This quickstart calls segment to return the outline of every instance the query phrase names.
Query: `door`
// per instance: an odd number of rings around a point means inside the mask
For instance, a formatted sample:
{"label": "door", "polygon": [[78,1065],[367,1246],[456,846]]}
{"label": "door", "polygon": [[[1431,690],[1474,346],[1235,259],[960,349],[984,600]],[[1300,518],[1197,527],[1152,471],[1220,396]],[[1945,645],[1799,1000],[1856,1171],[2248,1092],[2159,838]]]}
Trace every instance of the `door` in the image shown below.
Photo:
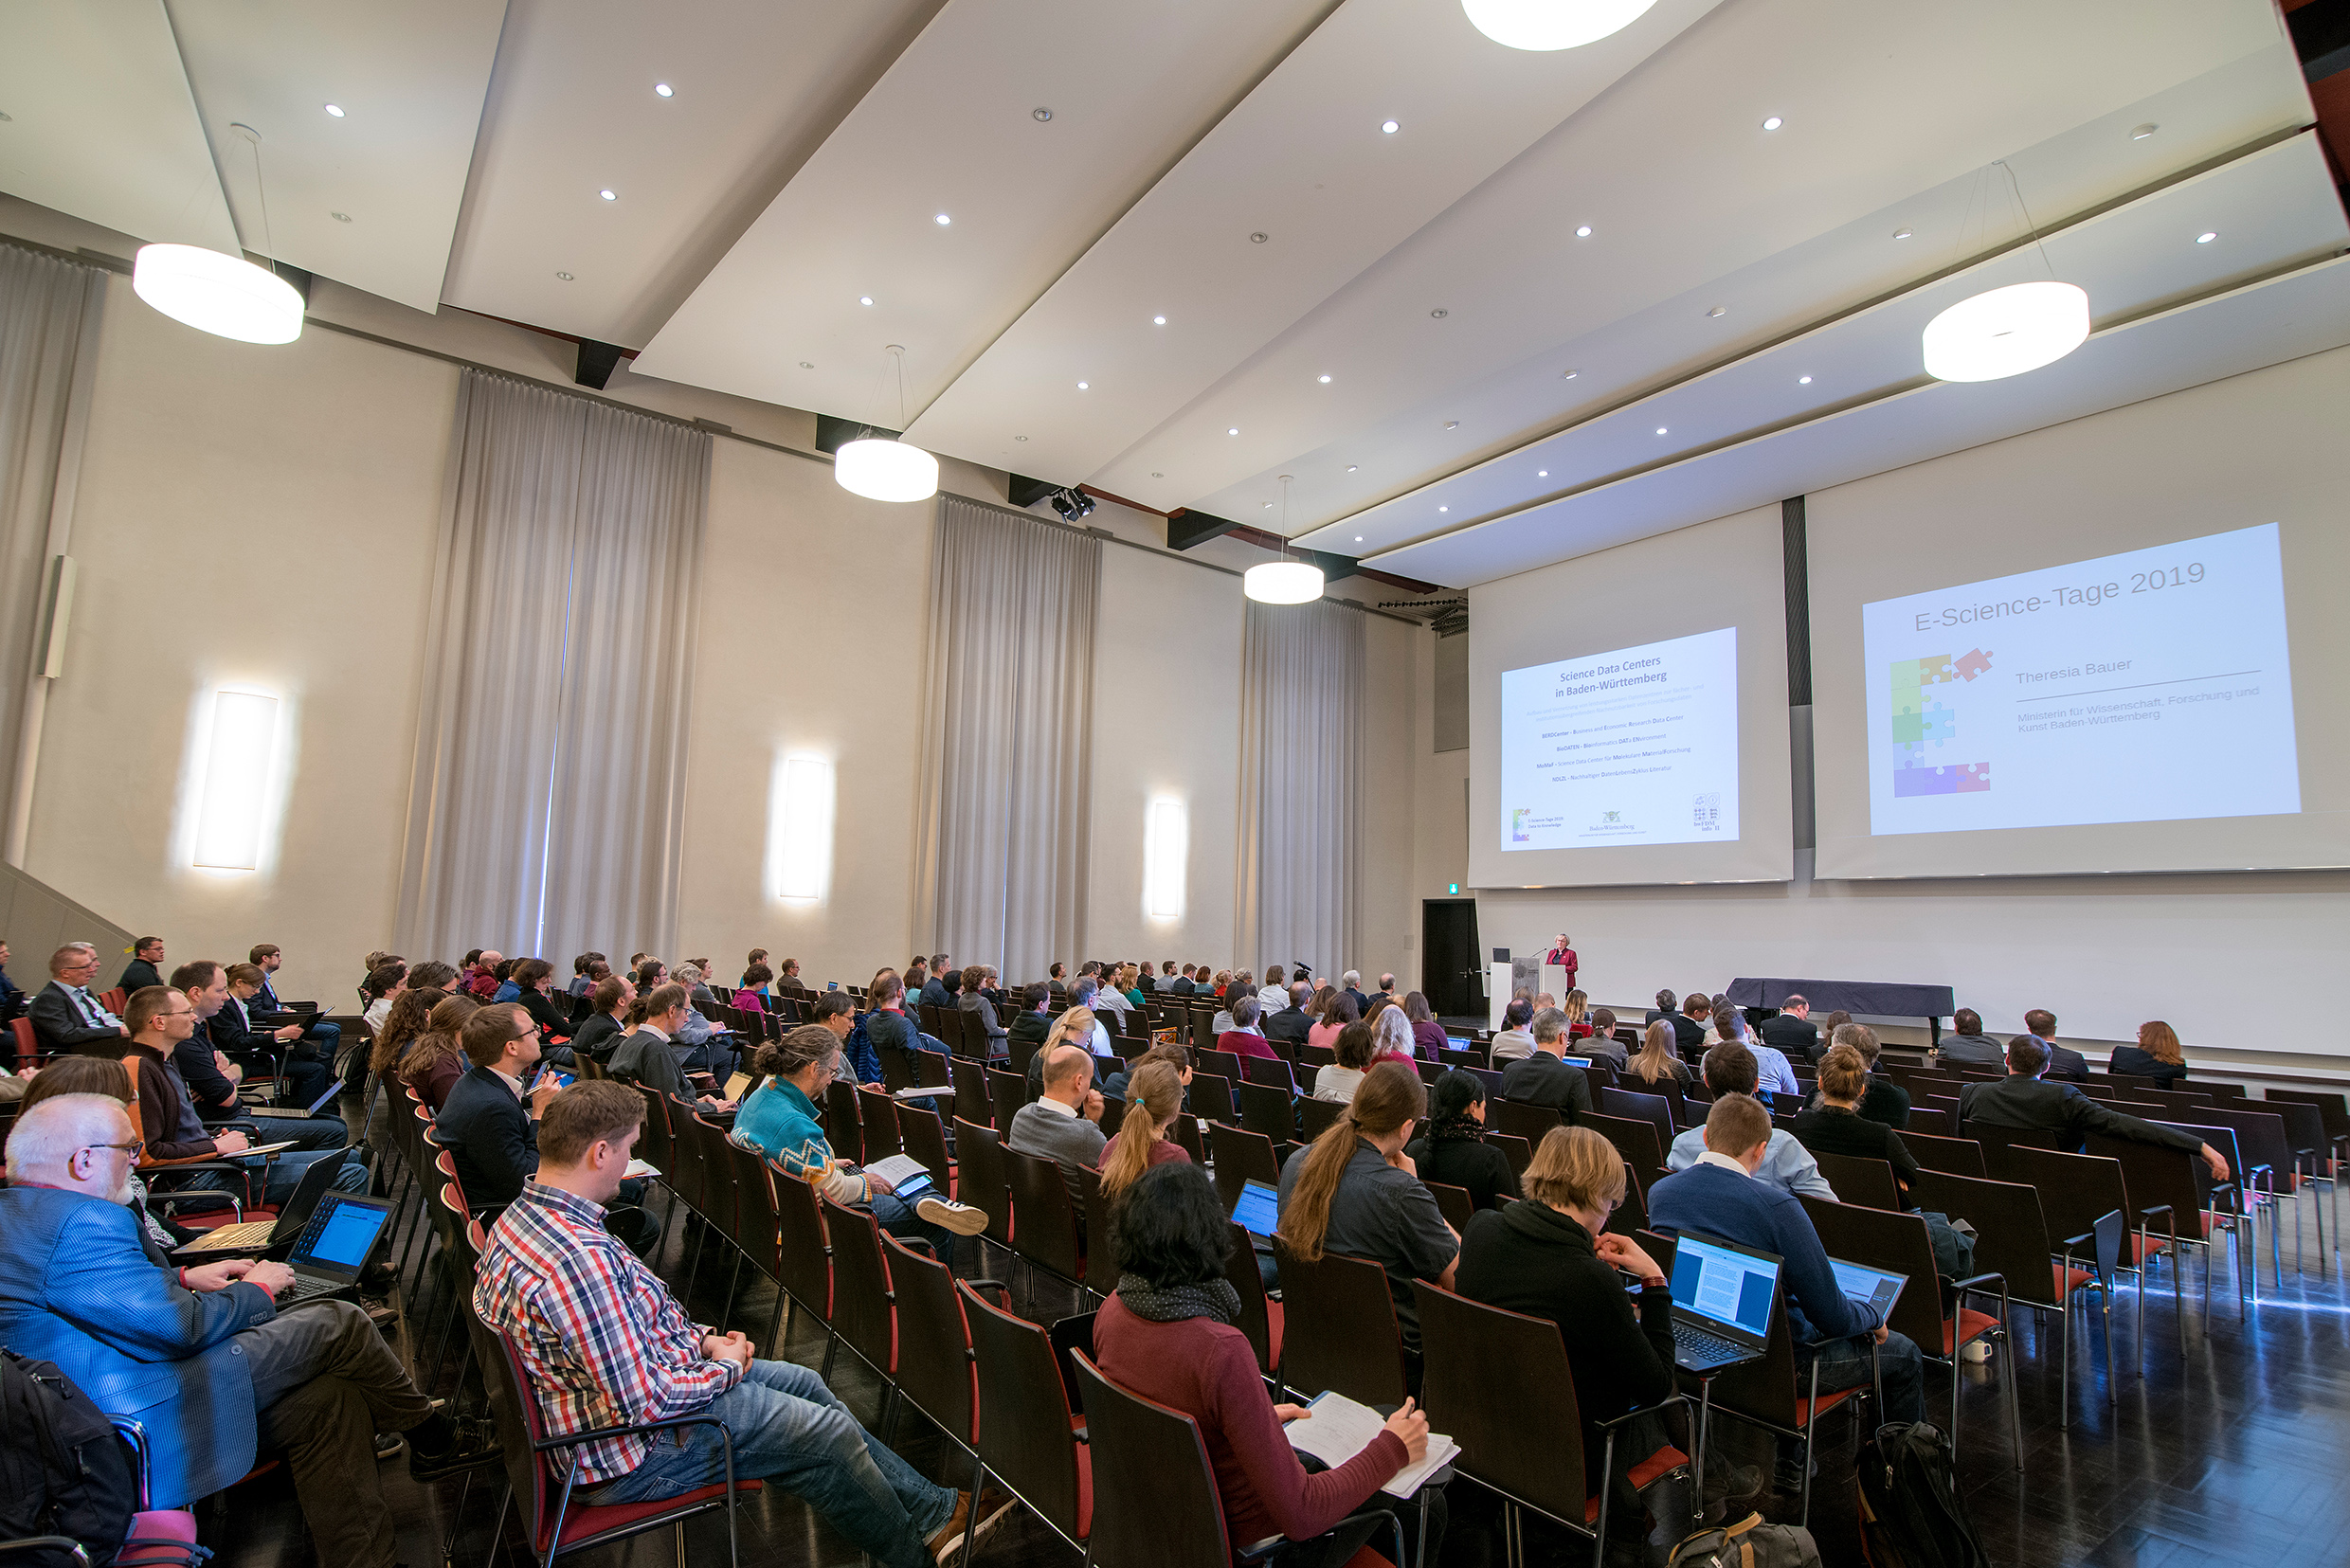
{"label": "door", "polygon": [[1423,988],[1433,1010],[1440,1017],[1482,1018],[1486,1011],[1483,970],[1480,966],[1475,899],[1423,899],[1421,945]]}

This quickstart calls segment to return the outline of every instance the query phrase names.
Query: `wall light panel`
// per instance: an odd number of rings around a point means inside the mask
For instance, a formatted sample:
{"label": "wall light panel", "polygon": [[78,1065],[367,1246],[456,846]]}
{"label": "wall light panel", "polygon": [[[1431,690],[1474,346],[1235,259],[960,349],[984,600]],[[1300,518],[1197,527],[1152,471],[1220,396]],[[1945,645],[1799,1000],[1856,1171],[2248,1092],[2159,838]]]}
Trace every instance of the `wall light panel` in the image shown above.
{"label": "wall light panel", "polygon": [[216,695],[200,791],[197,823],[191,864],[204,868],[248,871],[258,868],[264,820],[265,802],[274,758],[280,703],[274,695],[222,690]]}

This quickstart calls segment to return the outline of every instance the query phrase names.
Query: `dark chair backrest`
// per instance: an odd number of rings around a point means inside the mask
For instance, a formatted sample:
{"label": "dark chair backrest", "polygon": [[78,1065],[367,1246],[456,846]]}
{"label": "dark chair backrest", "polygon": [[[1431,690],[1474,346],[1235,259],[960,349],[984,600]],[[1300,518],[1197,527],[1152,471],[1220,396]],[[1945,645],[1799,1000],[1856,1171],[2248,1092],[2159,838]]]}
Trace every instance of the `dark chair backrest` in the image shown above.
{"label": "dark chair backrest", "polygon": [[[2350,1138],[2350,1106],[2342,1092],[2288,1090],[2270,1087],[2263,1090],[2266,1102],[2304,1104],[2317,1108],[2321,1114],[2324,1131],[2328,1139]],[[2241,1086],[2228,1086],[2241,1093]]]}
{"label": "dark chair backrest", "polygon": [[2060,1299],[2055,1284],[2057,1265],[2052,1264],[2046,1239],[2048,1230],[2037,1191],[2028,1183],[1996,1181],[1945,1172],[1928,1167],[1913,1181],[1913,1194],[1922,1209],[1943,1213],[1952,1220],[1963,1220],[1976,1231],[1974,1262],[1977,1272],[2001,1274],[2014,1300],[2043,1306],[2056,1305]]}
{"label": "dark chair backrest", "polygon": [[[956,1090],[954,1113],[964,1119],[985,1122],[993,1117],[987,1069],[979,1063],[958,1057],[949,1059],[948,1064],[952,1085]],[[1024,1088],[1024,1069],[1023,1074],[1018,1075]]]}
{"label": "dark chair backrest", "polygon": [[2169,1112],[2156,1111],[2155,1115],[2168,1121],[2204,1123],[2234,1129],[2248,1168],[2269,1167],[2277,1191],[2287,1190],[2294,1164],[2293,1152],[2283,1117],[2275,1108],[2259,1107],[2257,1102],[2244,1102],[2259,1108],[2242,1109],[2204,1107]]}
{"label": "dark chair backrest", "polygon": [[831,1241],[835,1295],[832,1325],[839,1337],[886,1380],[895,1381],[898,1337],[894,1289],[883,1251],[879,1224],[869,1209],[846,1206],[827,1198],[821,1199],[826,1230]]}
{"label": "dark chair backrest", "polygon": [[1001,1152],[1015,1216],[1012,1244],[1021,1256],[1070,1282],[1083,1283],[1080,1229],[1082,1221],[1058,1161],[1005,1147]]}
{"label": "dark chair backrest", "polygon": [[1298,1102],[1299,1141],[1311,1143],[1344,1116],[1347,1107],[1339,1102],[1318,1099],[1309,1099]]}
{"label": "dark chair backrest", "polygon": [[957,1117],[956,1124],[956,1150],[959,1165],[959,1200],[982,1209],[989,1217],[985,1236],[1006,1248],[1012,1244],[1014,1217],[1000,1137],[994,1127]]}
{"label": "dark chair backrest", "polygon": [[1502,1150],[1515,1176],[1522,1178],[1531,1160],[1533,1145],[1525,1138],[1504,1133],[1488,1131],[1482,1141]]}
{"label": "dark chair backrest", "polygon": [[1658,1144],[1654,1126],[1645,1119],[1624,1118],[1594,1112],[1582,1117],[1580,1124],[1599,1132],[1612,1144],[1624,1158],[1641,1190],[1657,1180],[1666,1163],[1666,1147]]}
{"label": "dark chair backrest", "polygon": [[1275,1160],[1274,1141],[1263,1135],[1223,1124],[1210,1124],[1204,1128],[1216,1188],[1225,1210],[1229,1215],[1247,1180],[1253,1179],[1278,1187],[1279,1169]]}
{"label": "dark chair backrest", "polygon": [[690,1112],[685,1114],[685,1126],[690,1128],[699,1156],[702,1199],[699,1209],[706,1220],[724,1234],[732,1235],[739,1229],[734,1163],[725,1130]]}
{"label": "dark chair backrest", "polygon": [[1455,1464],[1469,1477],[1562,1520],[1582,1524],[1586,1500],[1582,1425],[1566,1353],[1557,1323],[1474,1302],[1424,1281],[1415,1281],[1424,1365],[1421,1402],[1433,1429],[1449,1434],[1463,1450]]}
{"label": "dark chair backrest", "polygon": [[1603,1231],[1634,1237],[1649,1226],[1643,1191],[1640,1183],[1635,1180],[1631,1164],[1625,1162],[1626,1185],[1623,1199],[1603,1227]]}
{"label": "dark chair backrest", "polygon": [[1192,1113],[1204,1120],[1238,1124],[1240,1120],[1232,1091],[1232,1079],[1202,1068],[1195,1071],[1187,1096],[1187,1105]]}
{"label": "dark chair backrest", "polygon": [[2060,1135],[2052,1130],[2007,1128],[1979,1122],[1961,1123],[1961,1137],[1974,1139],[1980,1146],[1988,1173],[1998,1180],[2025,1180],[2010,1174],[2009,1152],[2015,1149],[2052,1151],[2059,1148]]}
{"label": "dark chair backrest", "polygon": [[1121,1271],[1112,1236],[1112,1202],[1102,1198],[1102,1176],[1097,1169],[1080,1167],[1076,1172],[1081,1194],[1084,1233],[1083,1284],[1087,1289],[1105,1299],[1116,1289]]}
{"label": "dark chair backrest", "polygon": [[[2114,1160],[2120,1164],[2135,1211],[2125,1216],[2131,1228],[2144,1227],[2150,1235],[2178,1237],[2192,1242],[2204,1239],[2199,1212],[2208,1203],[2211,1181],[2207,1167],[2196,1152],[2091,1134],[2083,1152]],[[2166,1206],[2172,1211],[2167,1216],[2160,1212]]]}
{"label": "dark chair backrest", "polygon": [[826,1086],[823,1117],[826,1139],[837,1158],[852,1164],[865,1164],[864,1128],[858,1086],[836,1078]]}
{"label": "dark chair backrest", "polygon": [[1207,1047],[1194,1054],[1199,1072],[1223,1077],[1229,1084],[1242,1081],[1241,1058],[1238,1054]]}
{"label": "dark chair backrest", "polygon": [[1195,1165],[1205,1167],[1206,1156],[1200,1131],[1200,1118],[1186,1111],[1179,1115],[1168,1136],[1174,1142],[1185,1149]]}
{"label": "dark chair backrest", "polygon": [[1363,1404],[1399,1405],[1406,1396],[1403,1345],[1385,1271],[1376,1262],[1326,1252],[1318,1261],[1307,1263],[1276,1237],[1274,1244],[1286,1319],[1281,1376],[1287,1386],[1307,1393],[1336,1391]]}
{"label": "dark chair backrest", "polygon": [[1922,1216],[1843,1202],[1829,1202],[1808,1195],[1799,1196],[1829,1257],[1907,1276],[1886,1325],[1907,1336],[1928,1355],[1943,1355],[1945,1315],[1931,1240]]}
{"label": "dark chair backrest", "polygon": [[1901,1134],[1903,1142],[1922,1167],[1979,1179],[1984,1178],[1987,1172],[1982,1145],[1972,1138],[1946,1137],[1904,1128]]}
{"label": "dark chair backrest", "polygon": [[[1802,1425],[1799,1396],[1808,1392],[1808,1383],[1799,1391],[1797,1366],[1782,1289],[1775,1286],[1768,1339],[1762,1359],[1726,1370],[1716,1379],[1711,1397],[1716,1405],[1786,1430],[1798,1430]],[[1672,1267],[1660,1258],[1656,1259],[1662,1267]]]}
{"label": "dark chair backrest", "polygon": [[1072,1358],[1087,1419],[1095,1502],[1089,1560],[1157,1564],[1169,1568],[1224,1568],[1233,1560],[1222,1504],[1201,1430],[1191,1415],[1135,1395],[1108,1379],[1088,1357],[1076,1353]]}
{"label": "dark chair backrest", "polygon": [[932,1100],[899,1102],[893,1109],[904,1152],[921,1162],[931,1176],[937,1193],[945,1198],[954,1195],[954,1164],[947,1146],[943,1126]]}
{"label": "dark chair backrest", "polygon": [[1463,1232],[1474,1211],[1473,1199],[1466,1189],[1447,1183],[1422,1180],[1423,1183],[1436,1198],[1441,1214],[1448,1224],[1457,1233]]}
{"label": "dark chair backrest", "polygon": [[949,1054],[919,1048],[913,1054],[915,1086],[929,1088],[948,1088],[953,1085]]}
{"label": "dark chair backrest", "polygon": [[898,1103],[890,1093],[859,1088],[857,1091],[864,1142],[864,1163],[874,1163],[905,1152],[898,1126]]}
{"label": "dark chair backrest", "polygon": [[[2047,1248],[2052,1253],[2069,1253],[2076,1260],[2099,1259],[2103,1238],[2099,1226],[2106,1216],[2118,1213],[2126,1226],[2136,1221],[2120,1162],[2110,1158],[2013,1145],[2006,1151],[2003,1167],[2015,1180],[2027,1181],[2038,1191],[2048,1230]],[[2100,1261],[2109,1270],[2114,1259],[2106,1256]]]}
{"label": "dark chair backrest", "polygon": [[1676,1131],[1670,1100],[1663,1094],[1611,1088],[1598,1088],[1594,1091],[1595,1108],[1608,1115],[1648,1121],[1655,1127],[1660,1145],[1669,1147]]}
{"label": "dark chair backrest", "polygon": [[1296,1136],[1296,1120],[1293,1098],[1289,1089],[1244,1081],[1238,1086],[1241,1123],[1244,1127],[1276,1142],[1291,1142]]}
{"label": "dark chair backrest", "polygon": [[1527,1139],[1530,1144],[1538,1144],[1550,1129],[1563,1124],[1558,1108],[1490,1097],[1487,1102],[1488,1125],[1500,1131]]}
{"label": "dark chair backrest", "polygon": [[1950,1113],[1938,1108],[1918,1106],[1913,1104],[1909,1111],[1907,1120],[1901,1129],[1905,1138],[1913,1131],[1941,1136],[1950,1136],[1955,1133],[1956,1120]]}
{"label": "dark chair backrest", "polygon": [[[1294,1092],[1295,1083],[1290,1061],[1280,1057],[1239,1057],[1242,1084],[1265,1085]],[[1272,1042],[1278,1048],[1279,1042]]]}
{"label": "dark chair backrest", "polygon": [[1066,1538],[1082,1542],[1087,1527],[1080,1497],[1089,1489],[1082,1482],[1071,1404],[1059,1372],[1050,1333],[1045,1327],[991,1306],[966,1281],[956,1285],[976,1355],[979,1450],[985,1469]]}
{"label": "dark chair backrest", "polygon": [[1225,1277],[1234,1287],[1241,1307],[1234,1325],[1248,1338],[1262,1375],[1272,1377],[1276,1367],[1276,1347],[1272,1327],[1274,1307],[1267,1297],[1252,1236],[1239,1223],[1228,1221],[1232,1246],[1227,1257]]}
{"label": "dark chair backrest", "polygon": [[1850,1157],[1825,1152],[1814,1153],[1821,1172],[1843,1203],[1861,1205],[1875,1209],[1898,1212],[1903,1208],[1890,1163],[1884,1160]]}
{"label": "dark chair backrest", "polygon": [[1026,1075],[990,1067],[986,1071],[994,1124],[1000,1140],[1008,1142],[1012,1118],[1028,1102]]}
{"label": "dark chair backrest", "polygon": [[897,1387],[903,1396],[956,1442],[969,1448],[975,1440],[976,1371],[968,1326],[951,1271],[923,1249],[909,1246],[894,1235],[883,1235],[884,1256],[895,1287],[898,1331]]}

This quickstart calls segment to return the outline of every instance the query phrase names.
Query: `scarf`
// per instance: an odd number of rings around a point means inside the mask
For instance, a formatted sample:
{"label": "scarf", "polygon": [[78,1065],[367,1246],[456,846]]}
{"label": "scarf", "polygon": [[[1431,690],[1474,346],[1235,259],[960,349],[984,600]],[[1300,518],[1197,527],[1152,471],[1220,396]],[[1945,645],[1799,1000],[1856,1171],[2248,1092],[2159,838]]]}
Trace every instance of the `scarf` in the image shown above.
{"label": "scarf", "polygon": [[1481,1142],[1485,1126],[1473,1117],[1464,1114],[1444,1119],[1431,1126],[1430,1134],[1432,1142]]}
{"label": "scarf", "polygon": [[1187,1286],[1153,1287],[1137,1274],[1123,1274],[1115,1292],[1127,1308],[1145,1321],[1164,1323],[1204,1317],[1231,1325],[1236,1322],[1241,1308],[1238,1291],[1228,1280],[1220,1278]]}

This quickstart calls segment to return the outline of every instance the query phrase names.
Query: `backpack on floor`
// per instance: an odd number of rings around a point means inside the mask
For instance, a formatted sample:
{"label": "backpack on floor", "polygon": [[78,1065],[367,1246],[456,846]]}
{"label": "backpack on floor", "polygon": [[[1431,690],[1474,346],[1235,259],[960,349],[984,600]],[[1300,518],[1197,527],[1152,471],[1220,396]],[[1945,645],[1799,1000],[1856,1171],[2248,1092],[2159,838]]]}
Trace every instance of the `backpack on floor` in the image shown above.
{"label": "backpack on floor", "polygon": [[1861,1451],[1856,1468],[1864,1554],[1873,1568],[1989,1568],[1989,1562],[1957,1487],[1953,1459],[1943,1434],[1930,1423],[1883,1425]]}
{"label": "backpack on floor", "polygon": [[[110,1562],[128,1533],[139,1500],[133,1456],[104,1413],[54,1364],[0,1351],[0,1540],[59,1535],[82,1543],[93,1562]],[[28,1553],[23,1560],[36,1568],[69,1563],[66,1552]]]}
{"label": "backpack on floor", "polygon": [[1822,1561],[1811,1533],[1803,1527],[1766,1523],[1759,1513],[1753,1513],[1735,1523],[1703,1529],[1688,1537],[1673,1548],[1668,1559],[1668,1568],[1820,1568]]}

